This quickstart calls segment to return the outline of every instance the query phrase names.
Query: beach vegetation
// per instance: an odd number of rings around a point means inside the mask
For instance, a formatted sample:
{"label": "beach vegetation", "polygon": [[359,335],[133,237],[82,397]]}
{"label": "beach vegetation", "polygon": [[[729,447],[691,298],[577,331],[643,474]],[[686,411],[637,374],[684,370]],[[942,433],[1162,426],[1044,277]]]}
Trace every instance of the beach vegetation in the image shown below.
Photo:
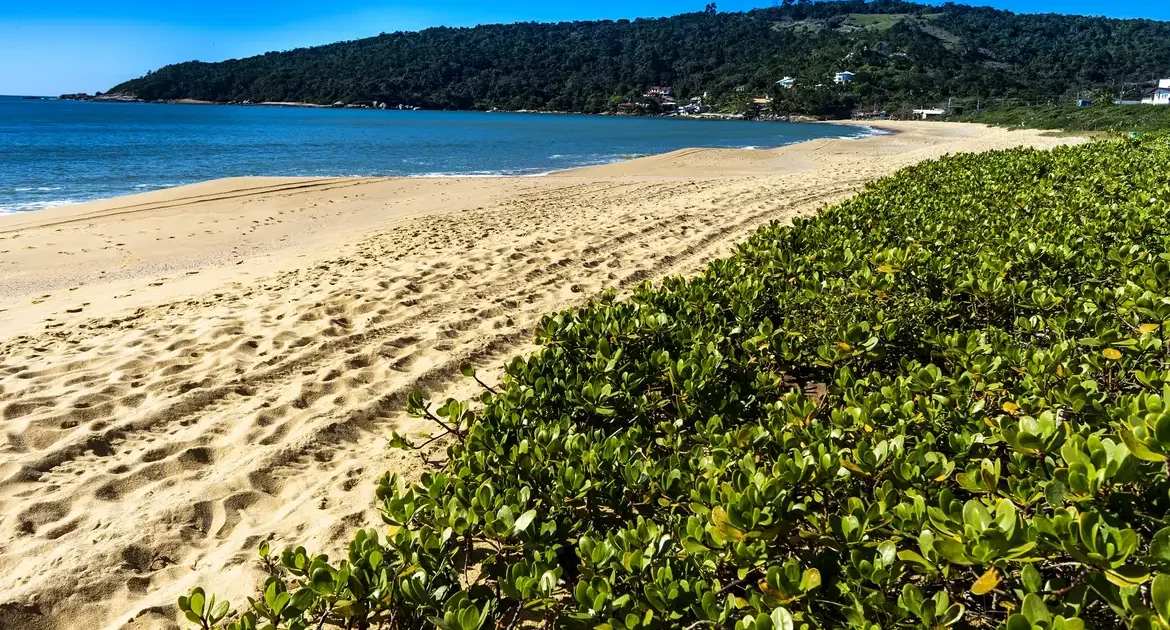
{"label": "beach vegetation", "polygon": [[1115,105],[1108,103],[1079,107],[1071,103],[1064,105],[1032,105],[998,106],[965,116],[955,117],[959,120],[983,123],[1012,128],[1055,129],[1070,131],[1140,132],[1157,131],[1170,129],[1170,107],[1146,105]]}
{"label": "beach vegetation", "polygon": [[258,557],[268,576],[255,595],[233,609],[197,588],[178,603],[195,628],[400,628],[781,629],[1004,628],[1008,630],[1170,629],[1170,141],[1156,135],[1041,151],[1020,149],[946,157],[901,170],[815,217],[766,226],[695,278],[672,277],[544,318],[536,328],[537,352],[511,360],[498,384],[463,368],[484,390],[477,400],[432,403],[415,393],[407,407],[435,428],[430,436],[394,436],[395,446],[410,452],[427,439],[446,443],[444,459],[422,463],[420,476],[384,475],[376,486],[382,526],[359,530],[339,558],[296,546],[261,545]]}

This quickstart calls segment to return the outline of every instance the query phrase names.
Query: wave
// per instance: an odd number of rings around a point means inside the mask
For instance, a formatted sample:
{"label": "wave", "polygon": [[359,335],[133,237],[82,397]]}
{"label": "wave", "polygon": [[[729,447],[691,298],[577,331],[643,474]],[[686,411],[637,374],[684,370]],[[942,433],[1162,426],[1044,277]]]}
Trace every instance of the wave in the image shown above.
{"label": "wave", "polygon": [[855,139],[880,136],[893,135],[896,133],[895,131],[867,126],[848,125],[841,123],[828,123],[843,127],[848,127],[854,131],[843,136],[843,138]]}
{"label": "wave", "polygon": [[0,214],[9,214],[46,209],[70,205],[83,202],[83,200],[68,198],[70,199],[59,199],[28,201],[11,203],[6,203],[0,202]]}
{"label": "wave", "polygon": [[492,178],[515,177],[535,177],[547,175],[555,171],[543,171],[532,169],[524,170],[506,170],[486,171],[482,170],[472,171],[442,171],[408,174],[400,176],[411,178]]}

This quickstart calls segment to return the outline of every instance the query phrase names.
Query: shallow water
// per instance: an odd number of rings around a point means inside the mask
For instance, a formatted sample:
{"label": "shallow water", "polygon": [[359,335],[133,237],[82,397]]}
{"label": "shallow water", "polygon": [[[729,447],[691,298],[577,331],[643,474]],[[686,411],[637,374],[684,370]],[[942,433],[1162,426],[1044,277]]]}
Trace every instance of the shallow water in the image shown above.
{"label": "shallow water", "polygon": [[0,212],[28,211],[230,176],[255,175],[294,176],[470,176],[533,175],[580,166],[593,165],[689,147],[773,147],[817,138],[868,135],[864,128],[816,124],[470,112],[392,111],[267,107],[104,103],[0,97]]}

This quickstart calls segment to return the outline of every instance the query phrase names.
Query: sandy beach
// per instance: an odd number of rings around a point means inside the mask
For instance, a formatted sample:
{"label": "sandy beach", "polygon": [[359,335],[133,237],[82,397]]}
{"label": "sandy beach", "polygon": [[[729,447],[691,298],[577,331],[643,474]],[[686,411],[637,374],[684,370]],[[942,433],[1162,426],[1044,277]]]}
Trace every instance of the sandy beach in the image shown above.
{"label": "sandy beach", "polygon": [[645,280],[694,272],[767,222],[809,214],[856,192],[868,181],[941,154],[1025,146],[1047,148],[1079,139],[955,123],[881,123],[896,134],[849,140],[818,140],[773,150],[688,150],[536,178],[234,178],[56,209],[0,216],[0,494],[0,629],[175,628],[175,598],[199,584],[240,604],[262,579],[254,549],[266,537],[277,550],[294,543],[337,555],[357,528],[381,524],[373,504],[374,481],[383,471],[415,472],[421,467],[417,456],[387,449],[391,429],[413,436],[430,428],[404,415],[404,395],[419,386],[436,398],[474,393],[457,372],[461,361],[473,361],[490,382],[504,359],[528,349],[532,326],[546,313],[580,303],[606,289],[626,290]]}

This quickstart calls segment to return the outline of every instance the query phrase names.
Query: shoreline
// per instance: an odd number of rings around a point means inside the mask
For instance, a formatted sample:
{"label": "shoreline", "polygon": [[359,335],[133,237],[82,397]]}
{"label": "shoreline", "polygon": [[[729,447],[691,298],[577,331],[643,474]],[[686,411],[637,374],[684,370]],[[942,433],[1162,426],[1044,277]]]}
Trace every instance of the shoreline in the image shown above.
{"label": "shoreline", "polygon": [[837,119],[817,117],[804,114],[789,114],[761,119],[747,118],[741,113],[708,112],[696,114],[626,114],[611,111],[591,113],[570,111],[530,109],[508,110],[495,108],[487,109],[428,109],[418,106],[402,107],[378,107],[362,104],[322,104],[303,102],[225,102],[196,99],[172,99],[146,100],[130,95],[117,94],[96,96],[71,94],[57,97],[48,97],[47,100],[68,100],[86,102],[137,104],[266,107],[384,111],[426,111],[504,113],[648,118],[675,118],[693,120],[740,120],[748,122],[783,122],[804,123],[827,122],[848,122],[850,119]]}
{"label": "shoreline", "polygon": [[[689,147],[661,153],[635,154],[630,157],[618,157],[609,161],[582,164],[524,172],[504,171],[491,173],[435,172],[411,174],[386,174],[351,176],[345,175],[226,175],[218,179],[238,177],[333,177],[353,179],[370,178],[439,179],[465,179],[536,178],[571,172],[575,170],[628,162],[640,159],[665,155],[678,150],[721,150],[770,151],[805,142],[809,140],[794,140],[783,144],[767,146],[719,147]],[[123,193],[110,196],[63,200],[31,200],[16,204],[11,208],[0,207],[0,217],[64,208],[119,199],[145,193],[168,190],[216,180],[212,179],[150,188],[143,190],[128,190]],[[843,121],[812,121],[807,124],[832,125],[857,131],[839,136],[832,136],[824,139],[856,140],[877,136],[898,134],[895,127],[882,127],[881,121]],[[507,112],[512,113],[537,113],[533,112]],[[181,104],[198,104],[194,103],[176,103]]]}
{"label": "shoreline", "polygon": [[855,139],[819,139],[769,150],[691,149],[533,178],[231,178],[68,207],[0,216],[0,412],[8,436],[0,448],[0,627],[15,630],[172,628],[179,619],[174,602],[196,584],[215,584],[218,595],[239,604],[265,578],[254,559],[259,540],[270,540],[273,550],[299,544],[336,558],[357,529],[381,522],[373,506],[376,477],[387,471],[413,478],[422,472],[417,456],[387,449],[391,430],[413,437],[430,429],[404,412],[406,394],[417,387],[435,398],[467,398],[480,389],[460,377],[460,364],[472,362],[485,382],[495,383],[505,359],[530,350],[531,332],[545,314],[580,304],[609,289],[624,295],[646,281],[699,272],[709,260],[724,256],[762,225],[809,215],[846,198],[874,179],[945,153],[1067,145],[1079,139],[971,125],[932,123],[882,123],[900,133]]}

